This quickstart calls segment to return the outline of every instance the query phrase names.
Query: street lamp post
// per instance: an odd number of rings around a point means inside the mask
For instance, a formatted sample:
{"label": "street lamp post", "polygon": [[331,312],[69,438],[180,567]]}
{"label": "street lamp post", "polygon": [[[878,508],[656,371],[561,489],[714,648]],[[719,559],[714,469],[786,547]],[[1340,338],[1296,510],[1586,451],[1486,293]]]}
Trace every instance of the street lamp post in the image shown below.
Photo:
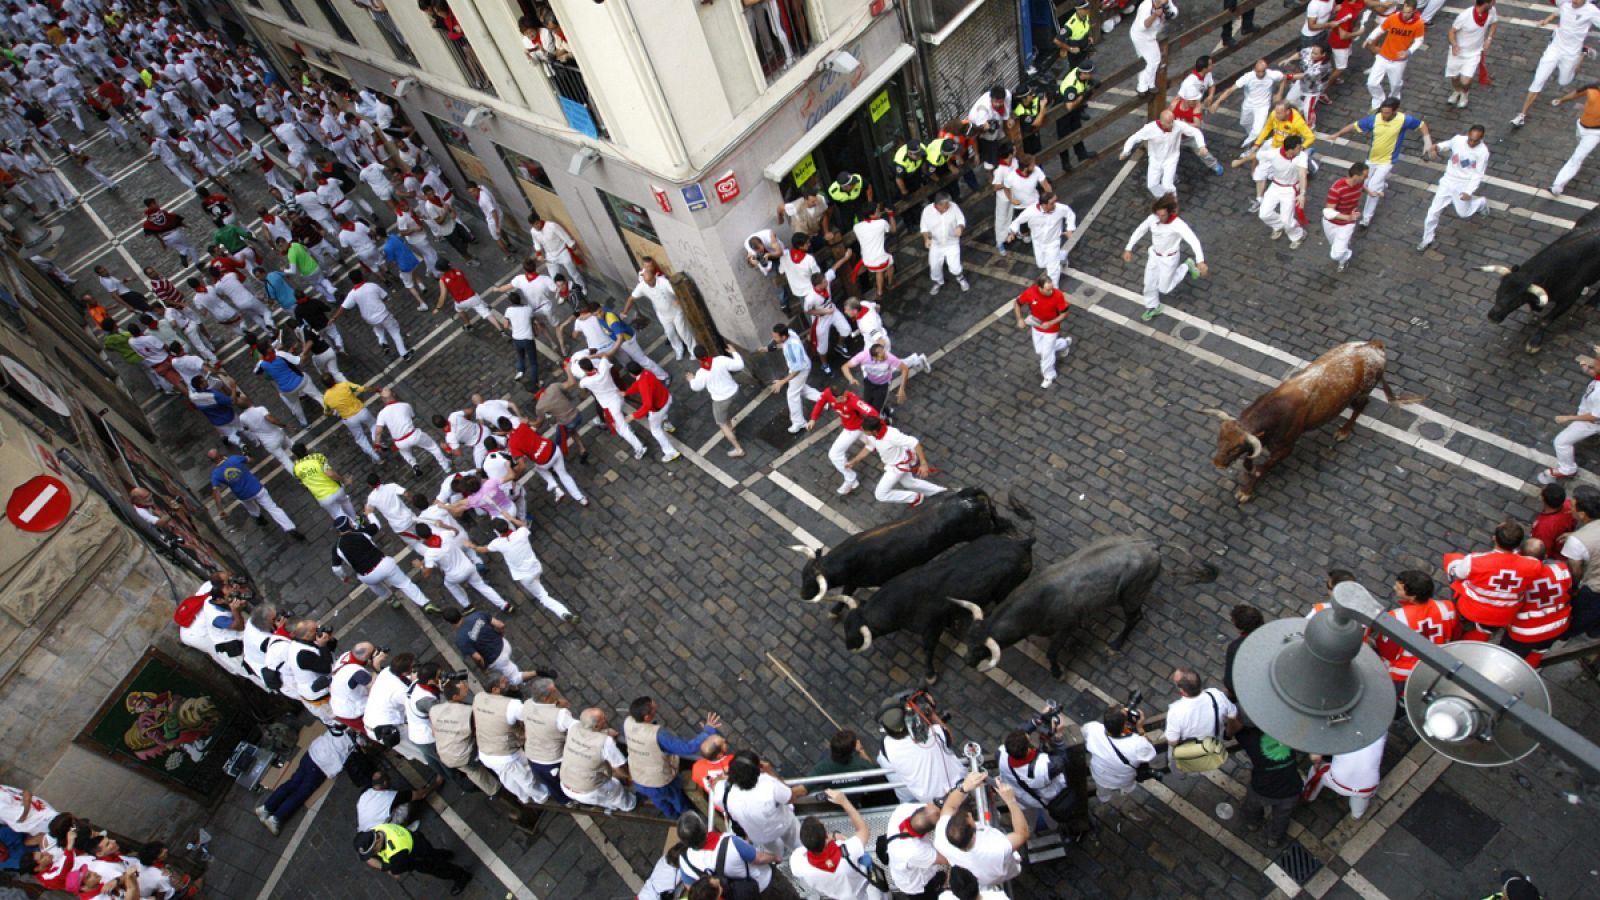
{"label": "street lamp post", "polygon": [[1235,683],[1241,709],[1262,730],[1295,749],[1325,755],[1355,751],[1376,741],[1392,720],[1395,698],[1385,666],[1363,639],[1366,628],[1379,632],[1419,659],[1407,691],[1408,716],[1428,744],[1450,758],[1478,765],[1501,765],[1519,758],[1540,744],[1582,769],[1591,778],[1600,778],[1600,747],[1550,715],[1548,695],[1534,670],[1508,650],[1473,641],[1437,646],[1395,619],[1366,589],[1351,581],[1334,586],[1331,608],[1306,620],[1278,620],[1258,628],[1241,645],[1235,664]]}

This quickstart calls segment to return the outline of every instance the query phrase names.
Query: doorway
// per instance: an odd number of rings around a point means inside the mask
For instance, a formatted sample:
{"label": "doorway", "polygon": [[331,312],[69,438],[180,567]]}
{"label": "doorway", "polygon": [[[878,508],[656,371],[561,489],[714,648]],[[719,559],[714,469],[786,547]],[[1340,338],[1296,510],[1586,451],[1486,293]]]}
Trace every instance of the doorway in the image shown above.
{"label": "doorway", "polygon": [[597,192],[605,205],[609,216],[637,269],[641,267],[643,257],[651,257],[666,275],[672,273],[671,264],[650,219],[649,210],[596,188]]}

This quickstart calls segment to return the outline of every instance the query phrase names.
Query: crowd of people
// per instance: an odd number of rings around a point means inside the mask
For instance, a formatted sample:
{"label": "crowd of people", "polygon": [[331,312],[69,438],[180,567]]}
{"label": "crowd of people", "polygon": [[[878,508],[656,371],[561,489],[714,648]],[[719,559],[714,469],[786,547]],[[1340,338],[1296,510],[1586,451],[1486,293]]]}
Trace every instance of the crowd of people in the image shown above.
{"label": "crowd of people", "polygon": [[57,809],[28,790],[0,784],[0,872],[30,877],[40,886],[86,899],[111,896],[126,900],[170,900],[189,888],[191,878],[168,869],[168,849],[159,842],[149,842],[131,853],[125,850],[115,837],[89,820]]}

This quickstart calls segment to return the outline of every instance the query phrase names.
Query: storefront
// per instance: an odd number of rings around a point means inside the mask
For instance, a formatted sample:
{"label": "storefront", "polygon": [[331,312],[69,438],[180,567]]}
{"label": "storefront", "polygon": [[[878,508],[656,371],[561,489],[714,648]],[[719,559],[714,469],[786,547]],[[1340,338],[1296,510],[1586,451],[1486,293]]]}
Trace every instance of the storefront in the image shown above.
{"label": "storefront", "polygon": [[596,187],[596,192],[604,205],[611,221],[636,267],[641,267],[643,258],[648,256],[653,259],[664,272],[671,273],[671,264],[647,209]]}
{"label": "storefront", "polygon": [[580,257],[587,260],[588,256],[584,248],[584,241],[565,203],[560,197],[545,168],[541,163],[515,150],[496,143],[496,149],[506,169],[510,172],[530,207],[545,219],[559,223],[578,244]]}
{"label": "storefront", "polygon": [[424,113],[425,118],[430,124],[439,140],[447,149],[465,181],[478,184],[493,184],[494,180],[482,160],[476,155],[469,135],[461,126],[429,113]]}

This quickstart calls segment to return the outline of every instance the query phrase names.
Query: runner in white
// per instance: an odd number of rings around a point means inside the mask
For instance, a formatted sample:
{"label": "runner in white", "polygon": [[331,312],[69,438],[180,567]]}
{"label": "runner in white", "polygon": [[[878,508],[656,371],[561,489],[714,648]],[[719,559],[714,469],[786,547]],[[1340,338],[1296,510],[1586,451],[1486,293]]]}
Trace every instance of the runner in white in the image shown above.
{"label": "runner in white", "polygon": [[[1185,276],[1197,278],[1209,274],[1202,247],[1194,231],[1179,217],[1176,197],[1169,195],[1152,203],[1152,213],[1135,230],[1127,242],[1123,255],[1124,262],[1132,262],[1134,248],[1147,233],[1151,239],[1144,275],[1143,292],[1145,310],[1141,315],[1141,320],[1148,321],[1161,314],[1161,296],[1175,289]],[[1180,260],[1179,252],[1185,243],[1193,253],[1192,257]]]}
{"label": "runner in white", "polygon": [[243,433],[260,446],[281,464],[287,472],[293,474],[294,462],[288,451],[290,441],[284,423],[272,416],[266,407],[254,404],[245,396],[241,394],[235,397],[236,421]]}
{"label": "runner in white", "polygon": [[1244,74],[1233,84],[1216,97],[1209,109],[1213,113],[1237,90],[1243,94],[1239,120],[1246,133],[1240,147],[1249,146],[1261,131],[1284,82],[1285,76],[1283,72],[1271,68],[1267,60],[1263,58],[1256,61],[1251,71]]}
{"label": "runner in white", "polygon": [[546,220],[536,211],[529,215],[531,240],[537,257],[542,257],[547,263],[549,274],[554,275],[558,271],[563,272],[575,284],[581,288],[587,286],[572,251],[578,246],[570,234],[557,222]]}
{"label": "runner in white", "polygon": [[[1193,126],[1177,120],[1170,110],[1164,110],[1156,120],[1146,124],[1127,139],[1118,158],[1125,161],[1138,145],[1145,144],[1148,157],[1147,188],[1154,198],[1176,193],[1176,175],[1182,143],[1186,139],[1193,143],[1198,153],[1207,153],[1203,134]],[[1214,174],[1221,175],[1221,166],[1218,162],[1213,168]]]}
{"label": "runner in white", "polygon": [[398,322],[386,305],[387,291],[378,284],[366,281],[362,272],[352,272],[349,283],[350,287],[340,307],[330,319],[330,324],[335,321],[348,309],[357,308],[363,320],[372,330],[379,346],[387,350],[392,339],[394,352],[398,353],[403,360],[411,357],[411,351],[407,349]]}
{"label": "runner in white", "polygon": [[675,289],[656,261],[647,255],[641,259],[639,280],[619,314],[626,318],[639,298],[648,298],[653,308],[657,322],[672,348],[675,360],[682,360],[695,347],[695,341],[689,330],[686,317],[678,301]]}
{"label": "runner in white", "polygon": [[1013,219],[1006,240],[1008,244],[1018,237],[1022,228],[1027,227],[1030,231],[1036,263],[1054,285],[1058,285],[1062,270],[1067,266],[1068,256],[1067,242],[1078,226],[1075,214],[1068,204],[1058,202],[1053,192],[1044,192],[1038,202]]}
{"label": "runner in white", "polygon": [[1305,237],[1305,231],[1298,220],[1303,212],[1308,177],[1307,156],[1302,150],[1301,139],[1297,134],[1286,137],[1281,148],[1270,145],[1263,146],[1257,153],[1257,161],[1266,176],[1267,184],[1258,213],[1260,220],[1271,228],[1271,239],[1276,240],[1287,232],[1292,250],[1298,248]]}
{"label": "runner in white", "polygon": [[1543,89],[1551,74],[1558,74],[1558,83],[1563,89],[1572,84],[1584,50],[1584,43],[1591,28],[1600,22],[1600,7],[1588,0],[1559,0],[1556,11],[1539,22],[1537,27],[1543,28],[1555,22],[1556,28],[1547,47],[1540,58],[1520,111],[1510,122],[1515,127],[1522,127],[1535,100]]}
{"label": "runner in white", "polygon": [[831,270],[825,273],[819,271],[811,276],[811,284],[803,296],[803,312],[809,323],[812,340],[819,358],[821,359],[824,373],[831,374],[829,354],[833,333],[842,339],[850,334],[849,324],[830,295],[835,275]]}
{"label": "runner in white", "polygon": [[921,215],[920,228],[924,245],[928,251],[932,285],[929,295],[936,295],[943,286],[945,269],[955,276],[962,292],[968,291],[971,287],[965,278],[962,266],[960,240],[967,224],[961,207],[953,203],[949,194],[942,192],[934,196],[932,203],[925,207]]}
{"label": "runner in white", "polygon": [[1485,129],[1475,124],[1463,135],[1458,135],[1437,145],[1438,152],[1447,157],[1445,170],[1437,186],[1425,218],[1423,236],[1418,246],[1420,252],[1433,243],[1443,208],[1452,204],[1458,217],[1467,218],[1489,209],[1487,199],[1476,195],[1485,174],[1490,154],[1484,142]]}
{"label": "runner in white", "polygon": [[1178,6],[1168,0],[1141,0],[1137,7],[1130,30],[1130,36],[1134,52],[1144,64],[1138,75],[1135,89],[1140,95],[1153,91],[1155,87],[1157,70],[1160,66],[1162,53],[1160,39],[1168,20],[1178,15]]}
{"label": "runner in white", "polygon": [[[1499,19],[1493,0],[1474,0],[1474,5],[1457,14],[1447,34],[1450,50],[1447,58],[1445,74],[1452,88],[1447,104],[1466,109],[1469,94],[1485,53],[1493,42]],[[1431,0],[1427,9],[1435,10],[1439,0]],[[1430,12],[1424,11],[1424,20],[1431,20]]]}
{"label": "runner in white", "polygon": [[388,433],[392,446],[412,469],[414,475],[420,477],[421,470],[412,449],[419,448],[429,453],[446,473],[454,472],[442,450],[432,436],[427,433],[416,420],[415,412],[411,404],[398,400],[391,388],[385,387],[379,392],[384,404],[377,413],[371,435],[374,446],[383,447],[383,433]]}
{"label": "runner in white", "polygon": [[511,523],[497,518],[490,524],[498,536],[485,545],[475,547],[480,553],[492,551],[501,554],[513,579],[545,608],[567,623],[576,623],[579,617],[551,594],[542,583],[542,565],[531,544],[531,536],[528,528],[524,526],[513,528]]}
{"label": "runner in white", "polygon": [[604,412],[606,419],[612,430],[632,448],[635,460],[644,458],[647,450],[633,430],[630,419],[624,414],[622,396],[611,375],[612,362],[604,358],[589,358],[587,351],[573,355],[573,369],[570,373],[574,380],[569,380],[568,387],[581,386],[590,392]]}
{"label": "runner in white", "polygon": [[918,439],[887,425],[878,416],[869,416],[862,419],[862,434],[865,447],[845,465],[852,469],[869,455],[877,453],[885,469],[875,489],[875,498],[881,502],[908,504],[913,507],[917,506],[929,495],[944,492],[945,488],[924,480],[920,476],[931,474],[932,470],[927,461],[925,452]]}
{"label": "runner in white", "polygon": [[859,275],[859,269],[863,268],[874,273],[875,286],[879,297],[884,298],[894,285],[894,260],[886,248],[888,237],[895,229],[892,212],[881,203],[872,213],[852,227],[860,249],[861,260],[852,276]]}

